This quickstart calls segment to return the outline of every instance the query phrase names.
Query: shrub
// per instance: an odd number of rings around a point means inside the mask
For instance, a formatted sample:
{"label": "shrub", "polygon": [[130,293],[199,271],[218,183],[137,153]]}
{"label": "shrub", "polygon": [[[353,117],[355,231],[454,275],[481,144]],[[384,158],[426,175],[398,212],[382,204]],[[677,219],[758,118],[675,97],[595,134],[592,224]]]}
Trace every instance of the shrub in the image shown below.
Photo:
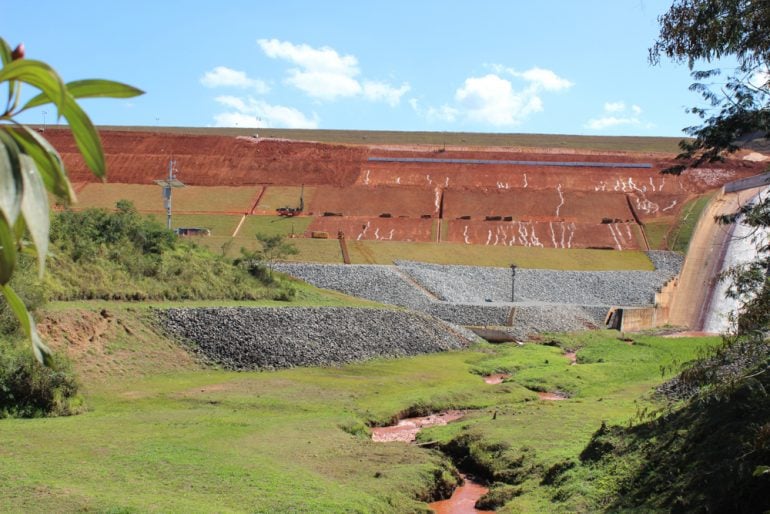
{"label": "shrub", "polygon": [[43,366],[37,361],[29,348],[18,341],[0,344],[0,418],[13,417],[27,418],[75,414],[82,408],[82,402],[78,394],[78,386],[68,360],[58,355],[53,355],[50,366]]}

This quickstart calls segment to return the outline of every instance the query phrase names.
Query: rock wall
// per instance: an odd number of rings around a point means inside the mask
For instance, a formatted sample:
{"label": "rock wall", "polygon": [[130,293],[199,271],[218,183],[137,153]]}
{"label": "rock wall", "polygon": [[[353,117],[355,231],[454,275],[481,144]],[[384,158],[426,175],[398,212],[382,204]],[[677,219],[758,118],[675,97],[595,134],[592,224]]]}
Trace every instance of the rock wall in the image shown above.
{"label": "rock wall", "polygon": [[234,308],[182,308],[157,311],[160,321],[170,333],[188,342],[194,350],[207,360],[220,364],[229,369],[274,369],[298,366],[326,366],[381,357],[400,357],[462,348],[475,340],[474,335],[425,314],[393,310],[358,308],[254,308],[238,307]]}

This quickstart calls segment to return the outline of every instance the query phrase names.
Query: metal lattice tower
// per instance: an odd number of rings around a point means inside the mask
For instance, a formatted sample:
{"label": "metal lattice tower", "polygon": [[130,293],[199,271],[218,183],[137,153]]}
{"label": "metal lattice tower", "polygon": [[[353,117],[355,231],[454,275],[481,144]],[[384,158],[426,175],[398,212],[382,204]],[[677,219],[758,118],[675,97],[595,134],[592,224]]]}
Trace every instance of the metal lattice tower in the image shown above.
{"label": "metal lattice tower", "polygon": [[172,207],[171,196],[172,188],[181,188],[185,186],[183,183],[176,178],[176,161],[172,160],[169,160],[168,177],[164,179],[155,180],[155,183],[162,187],[162,196],[164,200],[164,208],[166,209],[167,217],[167,228],[171,230]]}

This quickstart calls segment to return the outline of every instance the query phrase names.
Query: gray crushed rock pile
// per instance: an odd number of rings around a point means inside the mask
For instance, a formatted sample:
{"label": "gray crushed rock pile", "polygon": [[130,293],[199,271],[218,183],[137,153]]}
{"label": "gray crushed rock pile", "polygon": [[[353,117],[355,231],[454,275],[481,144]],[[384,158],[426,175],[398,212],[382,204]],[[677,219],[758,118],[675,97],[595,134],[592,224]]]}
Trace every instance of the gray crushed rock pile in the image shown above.
{"label": "gray crushed rock pile", "polygon": [[377,301],[422,311],[454,324],[473,326],[506,326],[512,318],[514,326],[507,329],[520,338],[534,333],[579,330],[603,326],[606,314],[611,306],[644,306],[653,304],[655,293],[682,268],[683,256],[674,252],[652,251],[647,253],[655,266],[655,271],[565,271],[530,269],[517,269],[515,281],[515,302],[511,303],[511,269],[504,268],[431,264],[399,260],[395,266],[367,265],[338,265],[287,263],[277,265],[276,269],[304,280],[314,285]]}
{"label": "gray crushed rock pile", "polygon": [[[647,305],[653,303],[655,293],[672,275],[665,271],[567,271],[518,268],[515,277],[515,302],[540,302],[582,305],[615,305],[624,306]],[[510,269],[468,266],[450,266],[401,261],[396,264],[414,279],[443,301],[455,303],[510,302],[512,293],[512,274]]]}
{"label": "gray crushed rock pile", "polygon": [[414,309],[418,310],[432,302],[430,296],[411,283],[394,266],[375,265],[314,264],[294,263],[275,263],[274,269],[291,275],[318,287],[335,290],[358,297],[380,302]]}
{"label": "gray crushed rock pile", "polygon": [[475,336],[441,321],[421,313],[378,309],[350,308],[260,308],[233,307],[229,308],[179,308],[157,311],[161,322],[169,332],[191,343],[192,347],[205,358],[231,369],[274,369],[298,366],[326,366],[381,357],[399,357],[462,348],[475,340]]}

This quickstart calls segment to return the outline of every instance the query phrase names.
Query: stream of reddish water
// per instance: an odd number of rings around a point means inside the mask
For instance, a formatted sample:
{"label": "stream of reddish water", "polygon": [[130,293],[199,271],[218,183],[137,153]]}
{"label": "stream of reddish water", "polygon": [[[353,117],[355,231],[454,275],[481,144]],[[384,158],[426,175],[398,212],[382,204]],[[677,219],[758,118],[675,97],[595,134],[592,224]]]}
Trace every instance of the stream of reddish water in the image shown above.
{"label": "stream of reddish water", "polygon": [[463,475],[464,484],[456,488],[453,492],[452,496],[448,499],[435,502],[429,504],[429,508],[433,510],[436,514],[458,514],[481,513],[489,513],[494,511],[479,510],[475,508],[476,501],[488,492],[488,488],[470,480],[467,476]]}

